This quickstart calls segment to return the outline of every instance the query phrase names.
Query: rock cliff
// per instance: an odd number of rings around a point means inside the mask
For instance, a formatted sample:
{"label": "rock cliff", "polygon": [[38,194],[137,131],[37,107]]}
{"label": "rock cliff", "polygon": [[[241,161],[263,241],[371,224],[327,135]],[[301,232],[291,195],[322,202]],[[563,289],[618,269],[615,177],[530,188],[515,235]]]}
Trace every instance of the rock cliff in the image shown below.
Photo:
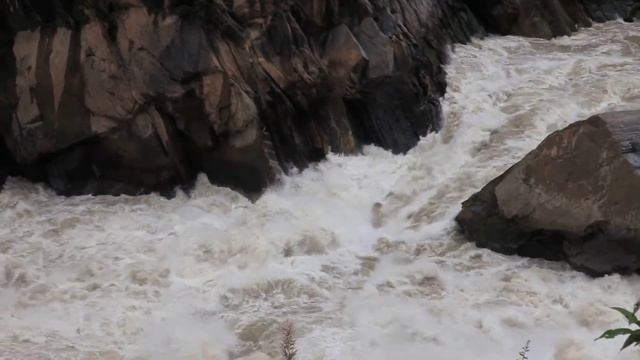
{"label": "rock cliff", "polygon": [[47,183],[61,194],[135,194],[152,191],[171,191],[175,185],[189,184],[198,172],[205,172],[211,181],[253,194],[258,193],[281,172],[323,159],[327,152],[354,153],[364,144],[375,144],[399,153],[414,147],[420,137],[439,128],[441,114],[439,100],[446,90],[444,69],[448,43],[463,42],[486,31],[546,37],[566,34],[592,19],[603,20],[624,12],[630,13],[632,4],[621,0],[619,9],[607,2],[568,0],[495,1],[429,0],[67,0],[0,0],[0,178],[12,173]]}
{"label": "rock cliff", "polygon": [[640,15],[640,2],[636,0],[467,0],[465,1],[488,31],[504,35],[517,35],[548,38],[564,35],[569,35],[580,27],[590,26],[591,21],[601,22],[620,18],[631,21]]}

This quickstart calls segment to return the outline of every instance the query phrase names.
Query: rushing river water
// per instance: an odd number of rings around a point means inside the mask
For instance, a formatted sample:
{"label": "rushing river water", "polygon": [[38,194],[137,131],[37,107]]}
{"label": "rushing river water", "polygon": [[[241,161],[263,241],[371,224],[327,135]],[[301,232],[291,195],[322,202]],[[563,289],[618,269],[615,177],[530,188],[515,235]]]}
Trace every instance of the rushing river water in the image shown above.
{"label": "rushing river water", "polygon": [[291,320],[298,336],[299,359],[397,359],[402,360],[515,359],[522,344],[531,339],[530,360],[578,360],[639,359],[640,350],[618,352],[620,341],[592,341],[606,328],[625,324],[608,306],[631,306],[640,296],[640,276],[592,279],[561,264],[496,254],[463,241],[452,222],[461,202],[536,146],[548,133],[596,112],[640,108],[640,25],[613,22],[550,41],[496,36],[454,48],[448,68],[449,91],[444,101],[446,119],[442,133],[428,136],[407,155],[395,155],[371,146],[360,156],[333,156],[317,166],[285,179],[254,204],[228,189],[214,187],[201,178],[194,192],[170,200],[154,195],[135,197],[59,197],[44,187],[11,178],[0,195],[0,359],[234,359],[255,350],[276,355],[282,322]]}

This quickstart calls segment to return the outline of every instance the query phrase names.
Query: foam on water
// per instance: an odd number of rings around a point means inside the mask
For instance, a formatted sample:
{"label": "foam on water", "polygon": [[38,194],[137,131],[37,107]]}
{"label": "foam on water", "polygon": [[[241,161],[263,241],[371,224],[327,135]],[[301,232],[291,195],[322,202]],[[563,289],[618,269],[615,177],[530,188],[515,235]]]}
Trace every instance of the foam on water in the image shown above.
{"label": "foam on water", "polygon": [[396,156],[371,146],[360,156],[330,156],[327,161],[285,179],[254,204],[229,190],[210,185],[202,178],[192,194],[180,194],[170,201],[155,195],[135,197],[58,197],[44,187],[10,178],[0,197],[0,358],[14,359],[233,359],[257,350],[276,357],[281,323],[290,319],[296,327],[300,359],[512,359],[528,338],[532,341],[531,359],[579,360],[638,359],[639,350],[618,353],[619,341],[592,341],[603,329],[623,323],[607,306],[630,306],[640,295],[640,279],[636,276],[592,279],[561,264],[496,254],[465,242],[456,232],[453,220],[461,202],[536,146],[548,133],[597,112],[637,108],[640,100],[640,25],[614,22],[596,26],[572,36],[551,41],[496,36],[455,47],[448,70],[449,91],[444,101],[446,121],[440,134],[428,136],[408,154]]}

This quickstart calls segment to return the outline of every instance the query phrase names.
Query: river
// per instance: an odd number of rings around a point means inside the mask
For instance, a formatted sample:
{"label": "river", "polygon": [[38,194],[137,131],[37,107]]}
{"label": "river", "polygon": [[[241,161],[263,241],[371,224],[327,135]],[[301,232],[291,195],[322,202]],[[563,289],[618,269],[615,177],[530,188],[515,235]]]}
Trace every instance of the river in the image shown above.
{"label": "river", "polygon": [[202,177],[193,191],[169,200],[156,195],[133,197],[59,197],[45,187],[10,178],[0,198],[0,359],[234,359],[255,350],[277,355],[282,323],[290,320],[295,328],[299,359],[400,359],[404,360],[513,359],[527,340],[531,340],[530,360],[568,360],[639,359],[640,350],[618,351],[622,341],[593,341],[603,330],[625,324],[608,306],[631,306],[640,296],[640,277],[609,276],[593,280],[561,263],[500,255],[468,243],[457,232],[453,221],[461,202],[530,151],[549,133],[597,112],[640,108],[640,24],[610,22],[552,41],[514,37],[490,37],[454,47],[447,69],[449,88],[443,103],[445,119],[441,133],[429,135],[406,155],[396,155],[372,146],[357,156],[330,155],[327,160],[300,173],[286,177],[254,203],[229,190],[211,185]]}

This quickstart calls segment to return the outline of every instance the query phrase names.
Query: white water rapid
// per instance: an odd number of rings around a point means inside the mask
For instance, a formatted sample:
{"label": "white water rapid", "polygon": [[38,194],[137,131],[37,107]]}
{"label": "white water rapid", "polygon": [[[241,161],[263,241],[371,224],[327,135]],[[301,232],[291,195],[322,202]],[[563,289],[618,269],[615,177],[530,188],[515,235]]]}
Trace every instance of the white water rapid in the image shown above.
{"label": "white water rapid", "polygon": [[446,118],[442,132],[426,137],[407,155],[397,155],[369,146],[361,156],[330,156],[327,161],[283,180],[254,204],[235,193],[200,180],[193,193],[168,200],[156,195],[133,197],[58,197],[45,187],[10,178],[0,196],[0,359],[235,359],[256,350],[277,356],[281,324],[290,319],[297,333],[298,359],[437,360],[513,360],[526,340],[531,339],[530,360],[638,360],[640,350],[618,351],[621,341],[593,341],[604,329],[626,325],[608,306],[631,306],[640,296],[640,276],[610,276],[594,280],[559,263],[505,256],[475,247],[456,233],[454,219],[461,202],[530,151],[550,132],[601,111],[640,108],[640,25],[611,22],[553,41],[495,36],[455,47],[447,70],[449,90],[443,102]]}

